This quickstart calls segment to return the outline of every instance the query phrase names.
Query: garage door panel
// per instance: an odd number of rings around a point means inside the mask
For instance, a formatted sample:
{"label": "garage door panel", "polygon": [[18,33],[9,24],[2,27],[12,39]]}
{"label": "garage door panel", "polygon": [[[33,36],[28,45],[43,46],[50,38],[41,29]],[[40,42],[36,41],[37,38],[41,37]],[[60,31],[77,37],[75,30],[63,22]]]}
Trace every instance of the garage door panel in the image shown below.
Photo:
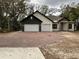
{"label": "garage door panel", "polygon": [[49,24],[42,24],[41,26],[41,28],[42,26],[41,31],[51,31],[51,25]]}
{"label": "garage door panel", "polygon": [[25,25],[24,26],[24,31],[29,32],[39,32],[39,25],[37,24],[28,24],[30,25],[27,24]]}

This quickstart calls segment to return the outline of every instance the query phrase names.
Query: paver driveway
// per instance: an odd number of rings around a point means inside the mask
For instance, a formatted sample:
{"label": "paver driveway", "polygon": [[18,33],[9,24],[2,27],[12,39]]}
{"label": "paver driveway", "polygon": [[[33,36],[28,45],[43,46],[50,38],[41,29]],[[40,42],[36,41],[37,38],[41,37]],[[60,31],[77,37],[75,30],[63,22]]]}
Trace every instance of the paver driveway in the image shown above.
{"label": "paver driveway", "polygon": [[64,38],[61,36],[60,36],[59,32],[38,32],[34,33],[30,32],[26,33],[28,32],[12,32],[14,33],[10,33],[0,34],[0,47],[38,47],[50,44],[57,42],[62,42],[60,41]]}

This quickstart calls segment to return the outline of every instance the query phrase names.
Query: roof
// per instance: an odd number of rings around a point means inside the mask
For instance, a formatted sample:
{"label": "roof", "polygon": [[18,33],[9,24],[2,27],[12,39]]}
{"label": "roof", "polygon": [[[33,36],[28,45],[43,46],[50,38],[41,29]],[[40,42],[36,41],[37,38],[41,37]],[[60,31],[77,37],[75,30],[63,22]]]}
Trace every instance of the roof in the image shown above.
{"label": "roof", "polygon": [[36,18],[40,21],[42,22],[42,21],[33,15],[32,14],[27,17],[23,18],[20,22],[21,22],[32,16]]}
{"label": "roof", "polygon": [[[32,15],[33,15],[38,12],[40,14],[52,22],[54,22],[52,20],[40,12],[38,11],[35,12],[28,16],[26,18]],[[23,20],[24,20],[24,19],[23,18]],[[21,21],[22,21],[22,20],[21,19]]]}
{"label": "roof", "polygon": [[[40,14],[52,22],[59,22],[63,20],[69,21],[67,18],[59,16],[54,16],[52,15],[46,16],[40,12],[38,11],[35,12],[30,15],[26,17],[27,18],[30,16],[36,14],[34,13],[39,13]],[[21,20],[22,22],[25,18],[23,20]]]}
{"label": "roof", "polygon": [[49,15],[48,18],[50,18],[52,21],[57,22],[62,19],[62,17],[56,16]]}
{"label": "roof", "polygon": [[57,22],[63,21],[61,20],[70,21],[68,18],[64,17],[63,17]]}
{"label": "roof", "polygon": [[51,22],[55,22],[51,20],[51,19],[40,12],[38,11],[37,11],[32,14],[34,14],[38,12],[40,14],[51,21]]}

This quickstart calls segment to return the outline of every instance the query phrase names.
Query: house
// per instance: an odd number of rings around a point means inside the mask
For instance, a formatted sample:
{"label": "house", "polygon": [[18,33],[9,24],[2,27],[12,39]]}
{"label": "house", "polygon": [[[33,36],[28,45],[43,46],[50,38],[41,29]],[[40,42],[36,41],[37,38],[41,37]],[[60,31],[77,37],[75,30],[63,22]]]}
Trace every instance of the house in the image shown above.
{"label": "house", "polygon": [[47,16],[44,15],[38,11],[35,12],[27,17],[20,21],[22,26],[22,30],[26,32],[46,32],[59,31],[74,31],[74,21],[69,21],[68,19],[60,17],[52,16],[51,15]]}

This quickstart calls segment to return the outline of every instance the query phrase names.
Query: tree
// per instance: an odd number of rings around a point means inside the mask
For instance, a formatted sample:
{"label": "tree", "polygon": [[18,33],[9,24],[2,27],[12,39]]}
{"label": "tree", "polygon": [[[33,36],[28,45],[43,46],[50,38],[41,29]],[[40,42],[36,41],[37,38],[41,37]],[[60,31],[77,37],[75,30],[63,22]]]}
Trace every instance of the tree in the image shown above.
{"label": "tree", "polygon": [[72,13],[69,13],[69,19],[70,21],[74,21],[78,18],[75,17],[77,16]]}
{"label": "tree", "polygon": [[66,18],[70,20],[71,21],[75,21],[75,26],[76,24],[77,29],[79,29],[79,4],[77,4],[77,5],[73,7],[69,6],[68,5],[62,13],[61,16]]}
{"label": "tree", "polygon": [[45,15],[46,13],[47,15],[48,7],[49,6],[44,5],[42,5],[40,9],[40,12]]}
{"label": "tree", "polygon": [[78,17],[77,12],[77,8],[72,7],[68,6],[67,6],[65,10],[62,12],[62,16],[70,20],[71,21],[76,21],[76,20]]}
{"label": "tree", "polygon": [[33,13],[34,11],[34,9],[35,5],[33,4],[27,4],[26,9],[27,16]]}
{"label": "tree", "polygon": [[[11,27],[14,27],[15,28],[14,25],[17,25],[13,22],[15,19],[16,21],[14,22],[19,23],[17,22],[17,19],[20,14],[24,14],[25,13],[25,3],[24,3],[24,0],[7,0],[7,1],[6,0],[0,0],[0,11],[1,13],[0,14],[1,19],[0,19],[2,23],[0,23],[1,24],[1,26],[6,23],[3,23],[3,22],[6,22],[6,21],[4,21],[6,19],[7,20],[7,23],[8,25],[5,25],[8,26],[8,30],[11,30]],[[11,26],[13,24],[13,26]],[[3,27],[1,27],[3,29]],[[2,23],[3,23],[3,24]],[[4,27],[5,27],[5,26]]]}

